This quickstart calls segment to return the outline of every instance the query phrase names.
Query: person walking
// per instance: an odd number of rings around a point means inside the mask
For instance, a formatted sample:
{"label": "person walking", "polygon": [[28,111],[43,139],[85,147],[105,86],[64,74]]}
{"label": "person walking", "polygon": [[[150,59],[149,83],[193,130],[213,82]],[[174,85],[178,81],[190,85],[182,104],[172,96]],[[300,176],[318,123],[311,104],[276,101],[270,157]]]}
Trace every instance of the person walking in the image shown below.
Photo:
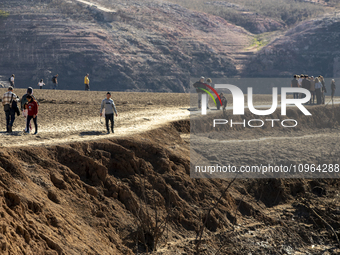
{"label": "person walking", "polygon": [[3,104],[6,117],[6,132],[10,133],[12,132],[12,128],[15,120],[15,113],[18,111],[12,107],[15,100],[15,104],[18,100],[18,98],[13,92],[13,87],[9,85],[8,90],[6,93],[5,92],[2,98],[2,104]]}
{"label": "person walking", "polygon": [[114,112],[117,118],[118,116],[118,115],[114,102],[111,98],[111,93],[107,91],[106,98],[102,100],[100,112],[100,116],[102,116],[103,109],[105,109],[105,121],[107,132],[108,135],[110,133],[109,124],[109,120],[111,123],[111,132],[114,133]]}
{"label": "person walking", "polygon": [[331,96],[332,104],[334,103],[334,99],[333,101],[334,97],[336,88],[335,81],[336,80],[332,79],[331,84]]}
{"label": "person walking", "polygon": [[[27,93],[22,96],[21,101],[21,108],[23,115],[24,116],[26,120],[26,124],[27,124],[28,118],[28,109],[27,104],[28,106],[28,101],[27,97],[30,96],[32,97],[34,101],[36,101],[38,105],[40,105],[39,104],[33,94],[33,89],[32,87],[28,87],[27,89]],[[28,125],[25,125],[25,130],[23,131],[27,131],[26,126]]]}
{"label": "person walking", "polygon": [[[297,78],[297,75],[294,75],[293,80],[291,82],[291,87],[297,88],[299,86]],[[293,93],[293,98],[296,99],[298,98],[298,93]]]}
{"label": "person walking", "polygon": [[13,73],[9,79],[10,85],[13,89],[15,86],[15,81],[14,83],[15,79],[15,75]]}
{"label": "person walking", "polygon": [[27,107],[28,109],[27,121],[26,125],[26,129],[25,133],[29,133],[29,126],[32,118],[35,126],[35,131],[34,135],[36,135],[38,131],[37,120],[38,108],[38,104],[33,98],[31,95],[29,95],[26,97],[28,101]]}
{"label": "person walking", "polygon": [[56,90],[58,83],[58,74],[54,75],[56,76],[53,76],[52,80],[53,84],[53,89]]}
{"label": "person walking", "polygon": [[42,78],[39,83],[38,81],[38,86],[39,86],[41,90],[42,88],[45,84],[43,81],[44,80]]}
{"label": "person walking", "polygon": [[318,106],[320,103],[321,105],[322,100],[321,102],[321,93],[322,85],[318,77],[316,77],[315,80],[315,90],[317,101]]}
{"label": "person walking", "polygon": [[90,90],[89,81],[90,83],[89,78],[89,74],[85,74],[87,75],[84,77],[85,91],[89,91]]}

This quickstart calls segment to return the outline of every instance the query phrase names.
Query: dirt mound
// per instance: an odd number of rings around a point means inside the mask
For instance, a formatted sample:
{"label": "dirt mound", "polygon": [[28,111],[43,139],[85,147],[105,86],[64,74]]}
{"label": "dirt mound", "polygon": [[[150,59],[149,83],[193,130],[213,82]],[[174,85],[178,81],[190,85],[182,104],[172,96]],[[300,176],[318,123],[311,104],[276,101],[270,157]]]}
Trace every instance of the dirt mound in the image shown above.
{"label": "dirt mound", "polygon": [[[192,254],[197,250],[202,254],[211,254],[211,250],[220,254],[235,253],[284,253],[291,250],[298,251],[311,251],[313,246],[321,245],[330,252],[337,253],[335,238],[321,218],[337,231],[340,219],[338,193],[339,183],[335,180],[237,180],[227,189],[229,181],[217,179],[191,179],[189,173],[190,160],[188,140],[180,138],[189,131],[189,123],[184,120],[168,124],[158,129],[128,138],[99,140],[92,142],[73,143],[61,146],[1,149],[0,154],[0,215],[1,219],[0,232],[0,250],[5,254],[128,254],[141,253],[158,249],[159,254],[173,254],[177,252]],[[198,247],[195,239],[201,239]]]}

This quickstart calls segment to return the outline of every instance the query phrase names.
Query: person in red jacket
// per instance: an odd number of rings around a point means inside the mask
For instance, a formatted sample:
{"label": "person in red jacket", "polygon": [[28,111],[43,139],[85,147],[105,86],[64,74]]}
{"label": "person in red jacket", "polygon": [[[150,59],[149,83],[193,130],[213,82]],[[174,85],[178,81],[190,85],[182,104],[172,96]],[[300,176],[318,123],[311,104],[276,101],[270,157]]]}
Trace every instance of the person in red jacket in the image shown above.
{"label": "person in red jacket", "polygon": [[29,126],[32,118],[35,126],[35,133],[33,134],[37,134],[38,129],[37,124],[38,105],[38,104],[33,98],[31,95],[27,95],[26,100],[27,98],[28,104],[28,114],[27,118],[26,129],[25,133],[29,133]]}

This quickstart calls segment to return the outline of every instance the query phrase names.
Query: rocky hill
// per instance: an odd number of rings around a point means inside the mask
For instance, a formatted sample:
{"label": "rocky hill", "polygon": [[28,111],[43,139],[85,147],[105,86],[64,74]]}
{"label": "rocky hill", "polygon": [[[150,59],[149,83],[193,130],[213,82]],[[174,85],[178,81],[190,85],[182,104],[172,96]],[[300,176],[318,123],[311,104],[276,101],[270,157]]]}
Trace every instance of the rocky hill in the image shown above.
{"label": "rocky hill", "polygon": [[249,62],[243,71],[244,75],[261,77],[262,76],[290,76],[294,74],[299,74],[322,75],[328,77],[340,77],[340,14],[328,15],[322,18],[309,20],[304,22],[286,32],[283,36],[279,37],[261,49]]}
{"label": "rocky hill", "polygon": [[59,89],[83,89],[83,78],[86,73],[90,73],[90,85],[93,90],[171,91],[184,92],[188,89],[190,76],[198,76],[202,75],[218,77],[235,75],[237,70],[229,55],[230,52],[241,50],[251,42],[250,34],[240,27],[231,24],[219,17],[186,9],[176,4],[146,1],[142,4],[136,1],[115,1],[109,5],[115,11],[108,20],[99,7],[108,1],[97,0],[94,6],[77,1],[55,0],[28,1],[20,0],[3,0],[0,8],[9,13],[8,17],[0,20],[0,42],[2,46],[0,50],[1,61],[0,68],[2,77],[9,77],[12,73],[16,73],[16,87],[36,86],[39,79],[44,79],[48,86],[51,85],[51,79],[54,74],[59,73]]}

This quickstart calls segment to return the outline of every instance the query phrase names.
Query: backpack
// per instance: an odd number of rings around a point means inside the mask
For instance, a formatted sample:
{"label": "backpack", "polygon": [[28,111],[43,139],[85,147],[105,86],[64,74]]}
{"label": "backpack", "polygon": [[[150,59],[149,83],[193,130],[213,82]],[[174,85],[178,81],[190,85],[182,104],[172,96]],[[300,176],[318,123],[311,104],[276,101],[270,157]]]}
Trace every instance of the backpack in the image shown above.
{"label": "backpack", "polygon": [[9,81],[11,84],[11,77],[9,77]]}
{"label": "backpack", "polygon": [[55,81],[55,77],[51,77],[53,78],[51,79],[54,84]]}

